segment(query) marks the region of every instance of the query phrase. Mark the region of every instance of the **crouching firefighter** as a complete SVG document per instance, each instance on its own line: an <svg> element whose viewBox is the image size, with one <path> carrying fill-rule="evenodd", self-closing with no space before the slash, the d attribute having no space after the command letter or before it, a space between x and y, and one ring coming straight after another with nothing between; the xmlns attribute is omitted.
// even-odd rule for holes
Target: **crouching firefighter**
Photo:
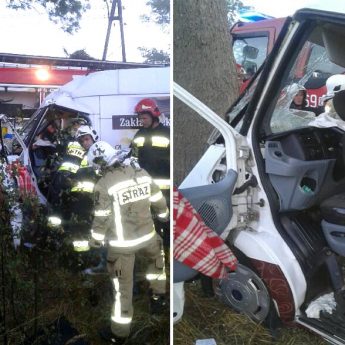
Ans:
<svg viewBox="0 0 345 345"><path fill-rule="evenodd" d="M167 221L169 217L169 213L165 199L159 188L145 170L135 168L130 165L122 164L119 158L119 153L108 144L100 141L94 144L88 152L88 161L101 171L102 176L95 185L95 214L89 244L94 247L100 247L106 236L108 246L107 267L114 289L114 303L111 318L111 327L105 328L100 331L102 337L117 344L122 343L129 334L133 313L132 299L133 289L133 271L136 253L144 255L149 261L146 277L150 285L151 293L151 312L155 313L163 311L166 304L165 296L166 290L166 278L164 262L164 253L161 239L156 233L150 210L150 206L160 219Z"/></svg>

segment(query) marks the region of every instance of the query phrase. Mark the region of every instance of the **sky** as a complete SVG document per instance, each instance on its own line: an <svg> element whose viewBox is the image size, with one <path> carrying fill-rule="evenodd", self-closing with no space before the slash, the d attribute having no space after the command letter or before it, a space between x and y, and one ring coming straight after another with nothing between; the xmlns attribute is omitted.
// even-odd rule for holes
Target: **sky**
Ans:
<svg viewBox="0 0 345 345"><path fill-rule="evenodd" d="M9 53L61 57L65 57L64 48L70 53L84 48L88 54L97 59L102 59L107 26L107 13L103 0L90 0L91 9L83 15L79 32L72 35L65 33L55 24L49 21L48 17L44 10L39 8L27 11L6 9L5 5L6 1L0 1L0 28L1 36L0 53ZM145 5L148 0L122 0L123 10L124 29L126 56L128 62L143 62L143 58L137 48L141 46L160 49L167 51L170 46L171 37L168 32L164 32L161 26L153 23L145 23L140 19L141 14L150 14L150 8ZM296 10L303 7L312 0L243 0L244 4L252 6L258 11L276 17L282 17L293 14ZM121 46L119 23L115 22L109 42L107 60L116 61L122 61Z"/></svg>
<svg viewBox="0 0 345 345"><path fill-rule="evenodd" d="M25 11L6 9L5 1L0 1L0 28L1 36L0 53L7 53L65 57L64 48L70 53L84 48L88 54L97 59L102 59L108 22L106 9L103 0L90 0L91 9L84 13L79 32L72 35L65 33L55 24L49 21L48 16L42 8ZM148 0L122 0L125 42L126 58L127 62L143 62L143 58L137 48L141 46L149 48L153 47L167 51L169 47L170 39L169 33L163 32L162 26L152 23L145 23L139 18L143 14L150 14L150 8L145 5ZM115 21L115 26L112 27L108 49L107 60L116 61L122 61L119 21Z"/></svg>

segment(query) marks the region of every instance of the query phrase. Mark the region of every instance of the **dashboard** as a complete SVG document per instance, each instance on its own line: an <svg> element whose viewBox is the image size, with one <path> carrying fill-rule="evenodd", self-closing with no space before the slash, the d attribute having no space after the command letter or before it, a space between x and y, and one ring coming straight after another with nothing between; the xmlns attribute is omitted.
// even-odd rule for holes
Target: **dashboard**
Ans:
<svg viewBox="0 0 345 345"><path fill-rule="evenodd" d="M273 135L267 138L265 145L265 167L273 186L279 195L281 203L281 210L299 210L311 207L331 195L345 191L345 174L344 153L345 133L337 127L325 128L308 127Z"/></svg>
<svg viewBox="0 0 345 345"><path fill-rule="evenodd" d="M306 160L338 159L337 158L342 159L342 138L344 133L340 129L332 127L334 128L307 128L287 135L280 140L282 144L284 151L288 154L298 159Z"/></svg>
<svg viewBox="0 0 345 345"><path fill-rule="evenodd" d="M281 135L276 135L267 140L279 140L283 151L287 155L294 158L305 161L332 159L336 160L333 172L333 176L336 181L344 177L345 177L345 164L344 162L345 152L344 148L345 144L345 133L340 129L336 127L326 128L321 128L309 127Z"/></svg>

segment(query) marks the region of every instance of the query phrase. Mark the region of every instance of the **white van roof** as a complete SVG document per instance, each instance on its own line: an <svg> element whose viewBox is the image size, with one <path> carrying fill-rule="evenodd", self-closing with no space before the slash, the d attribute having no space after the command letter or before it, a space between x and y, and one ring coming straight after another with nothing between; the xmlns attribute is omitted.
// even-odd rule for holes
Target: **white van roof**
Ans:
<svg viewBox="0 0 345 345"><path fill-rule="evenodd" d="M152 94L169 94L170 90L170 67L155 67L151 68L124 69L120 70L110 70L91 73L85 76L77 76L70 82L64 85L57 90L48 95L43 102L42 107L51 104L56 104L68 108L84 112L88 112L88 110L77 104L76 99L84 97L116 95L129 95Z"/></svg>

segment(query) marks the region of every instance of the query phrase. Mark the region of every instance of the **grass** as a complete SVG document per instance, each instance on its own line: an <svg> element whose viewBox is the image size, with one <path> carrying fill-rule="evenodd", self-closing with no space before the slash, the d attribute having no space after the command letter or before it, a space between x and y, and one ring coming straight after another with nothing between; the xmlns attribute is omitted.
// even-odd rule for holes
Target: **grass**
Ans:
<svg viewBox="0 0 345 345"><path fill-rule="evenodd" d="M273 337L269 331L261 325L256 323L247 317L233 311L213 297L204 297L199 281L185 284L186 296L185 309L182 319L174 325L174 345L194 345L197 339L208 339L212 338L216 341L217 345L284 345L323 345L327 344L324 340L304 329L297 327L293 328L283 327L279 329Z"/></svg>
<svg viewBox="0 0 345 345"><path fill-rule="evenodd" d="M84 344L95 345L107 344L99 337L98 330L110 324L111 310L113 303L112 286L107 274L90 277L81 274L81 269L77 269L79 261L71 248L63 244L69 238L61 229L49 228L46 223L46 209L38 204L37 198L25 198L22 205L23 215L23 225L21 231L22 244L17 251L13 249L10 222L9 202L13 199L18 200L16 196L4 194L0 187L0 345L72 345L79 339L84 340ZM134 314L131 333L124 345L169 345L170 331L169 315L168 311L157 319L149 314L149 302L148 285L142 284L140 294L134 298ZM55 325L62 322L66 319L76 331L77 335L68 341L57 341ZM33 243L34 247L30 249L24 246L24 242ZM141 264L145 260L137 259ZM91 265L89 260L86 266Z"/></svg>
<svg viewBox="0 0 345 345"><path fill-rule="evenodd" d="M39 335L43 332L49 334L51 325L56 319L66 318L79 333L73 340L82 338L91 345L100 345L107 344L98 336L98 330L109 324L113 300L111 282L106 274L90 277L82 274L61 264L59 251L49 250L41 250L33 251L23 248L16 252L8 245L1 248L5 251L4 264L4 276L0 277L1 283L0 298L6 303L0 307L1 315L5 312L6 322L6 334L4 328L0 326L0 343L10 345L24 345L24 339L30 338L29 345L42 345ZM131 335L124 344L131 345L143 344L150 345L162 345L169 344L169 317L168 312L157 320L149 314L149 305L148 286L143 283L141 292L134 300L134 316ZM74 341L69 341L68 345L74 344ZM48 339L54 337L50 335Z"/></svg>

